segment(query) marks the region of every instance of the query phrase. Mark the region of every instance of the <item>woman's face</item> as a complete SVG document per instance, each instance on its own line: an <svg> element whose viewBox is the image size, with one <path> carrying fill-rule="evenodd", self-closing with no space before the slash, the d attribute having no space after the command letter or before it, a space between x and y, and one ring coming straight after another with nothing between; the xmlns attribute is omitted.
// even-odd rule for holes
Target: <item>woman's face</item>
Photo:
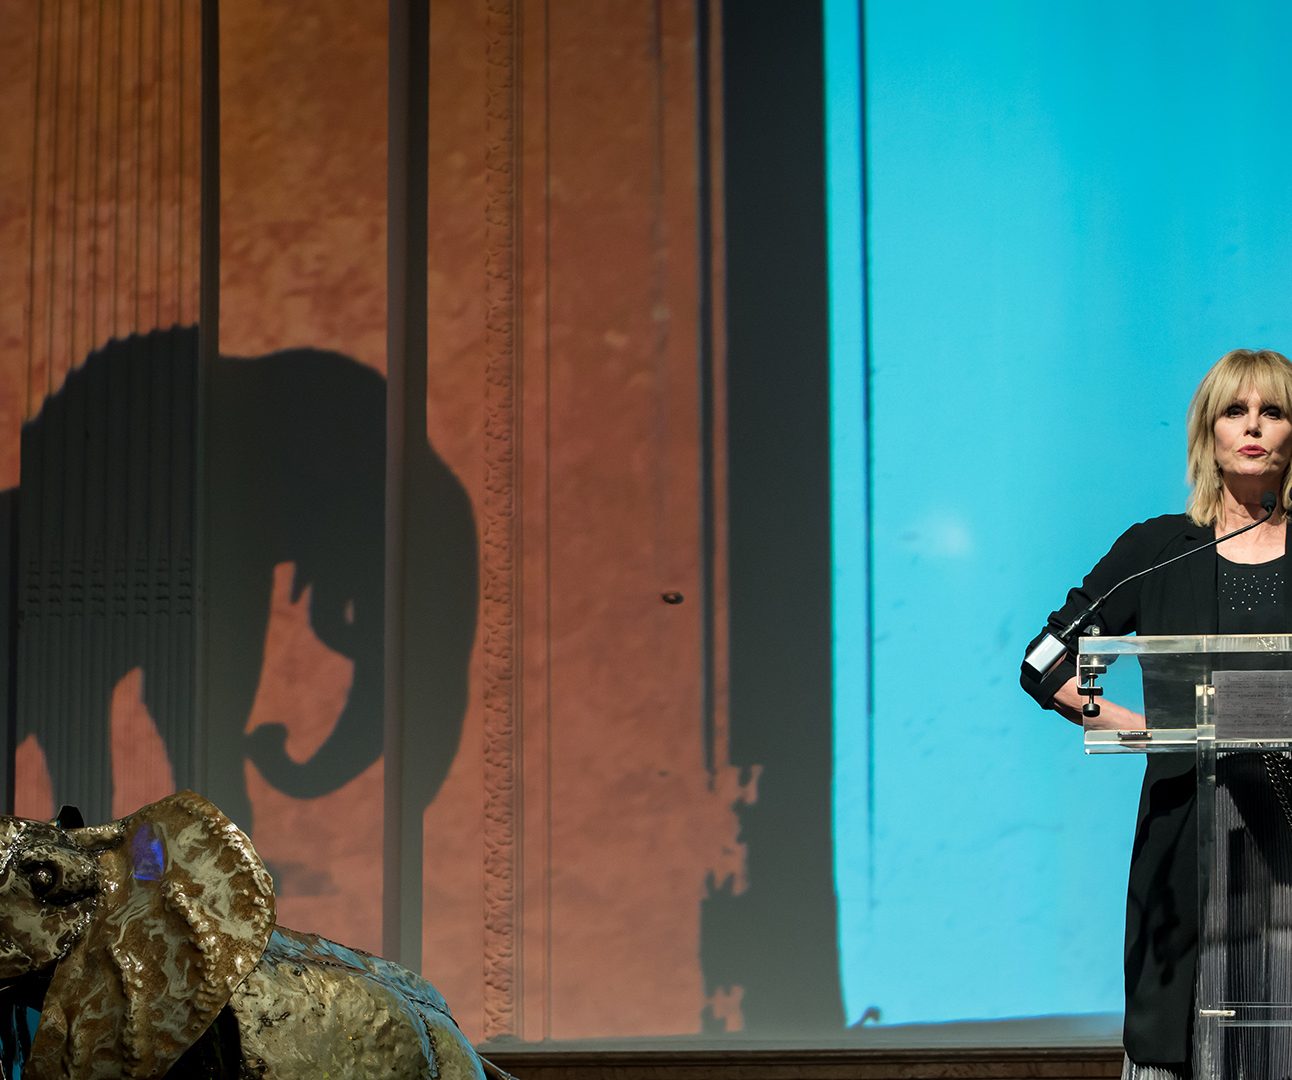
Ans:
<svg viewBox="0 0 1292 1080"><path fill-rule="evenodd" d="M1221 410L1214 426L1216 460L1222 474L1228 479L1267 477L1272 481L1282 477L1292 459L1292 420L1278 404L1264 401L1257 391L1249 389L1239 393L1234 401Z"/></svg>

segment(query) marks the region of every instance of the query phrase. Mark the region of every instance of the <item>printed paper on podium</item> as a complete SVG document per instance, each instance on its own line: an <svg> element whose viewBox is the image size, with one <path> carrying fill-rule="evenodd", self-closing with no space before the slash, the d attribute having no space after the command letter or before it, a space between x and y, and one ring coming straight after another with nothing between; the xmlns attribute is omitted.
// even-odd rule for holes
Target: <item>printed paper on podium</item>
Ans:
<svg viewBox="0 0 1292 1080"><path fill-rule="evenodd" d="M1215 736L1218 741L1292 741L1292 670L1237 670L1213 672Z"/></svg>

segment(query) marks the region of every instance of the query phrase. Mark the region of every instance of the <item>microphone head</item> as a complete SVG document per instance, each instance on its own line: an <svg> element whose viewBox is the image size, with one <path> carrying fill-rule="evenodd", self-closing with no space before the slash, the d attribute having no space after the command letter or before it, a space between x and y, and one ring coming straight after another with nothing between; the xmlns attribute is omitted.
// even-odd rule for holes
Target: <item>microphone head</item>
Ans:
<svg viewBox="0 0 1292 1080"><path fill-rule="evenodd" d="M1277 504L1277 499L1275 493L1271 491L1267 491L1262 495L1261 502L1262 509L1271 516Z"/></svg>

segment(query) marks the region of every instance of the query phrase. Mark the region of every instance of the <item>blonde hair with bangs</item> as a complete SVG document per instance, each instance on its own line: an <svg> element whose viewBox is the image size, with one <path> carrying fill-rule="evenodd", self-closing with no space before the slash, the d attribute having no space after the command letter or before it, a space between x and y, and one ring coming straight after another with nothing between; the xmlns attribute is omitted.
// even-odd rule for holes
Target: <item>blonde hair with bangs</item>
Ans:
<svg viewBox="0 0 1292 1080"><path fill-rule="evenodd" d="M1277 405L1292 419L1292 362L1274 350L1237 349L1225 354L1208 372L1196 390L1187 414L1187 478L1192 490L1186 508L1187 515L1199 526L1215 525L1219 521L1223 507L1223 481L1215 456L1214 426L1220 413L1252 389L1266 402ZM1281 478L1280 507L1285 514L1292 505L1292 468Z"/></svg>

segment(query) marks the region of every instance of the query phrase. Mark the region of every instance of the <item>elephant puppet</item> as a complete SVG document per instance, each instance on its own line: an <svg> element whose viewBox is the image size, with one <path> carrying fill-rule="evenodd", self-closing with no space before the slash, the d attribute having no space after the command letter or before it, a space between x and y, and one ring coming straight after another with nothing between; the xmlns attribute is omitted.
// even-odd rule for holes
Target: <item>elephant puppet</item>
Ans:
<svg viewBox="0 0 1292 1080"><path fill-rule="evenodd" d="M164 1077L209 1080L364 1080L371 1077L483 1080L484 1066L432 985L397 965L308 934L277 927L271 879L247 837L211 803L191 792L182 791L107 825L84 828L66 812L53 823L0 816L0 1075L28 1080L96 1080ZM40 1011L34 1037L29 1032L29 1010Z"/></svg>

